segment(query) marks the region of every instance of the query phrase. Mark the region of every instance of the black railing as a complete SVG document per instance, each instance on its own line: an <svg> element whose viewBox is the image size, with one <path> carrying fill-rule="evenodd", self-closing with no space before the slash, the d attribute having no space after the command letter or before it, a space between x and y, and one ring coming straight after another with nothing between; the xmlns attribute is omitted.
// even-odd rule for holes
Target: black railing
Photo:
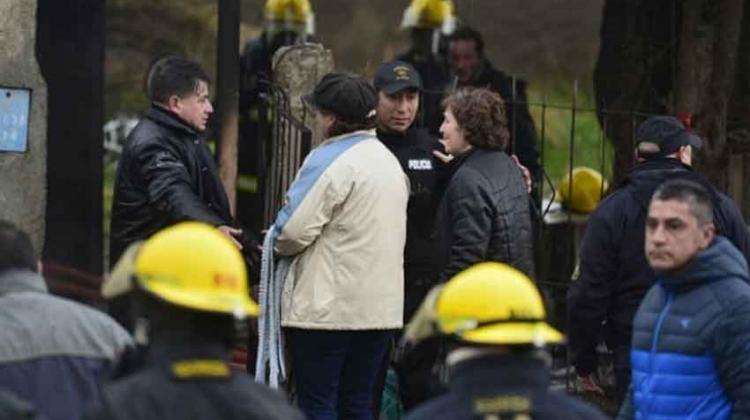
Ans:
<svg viewBox="0 0 750 420"><path fill-rule="evenodd" d="M283 206L286 193L304 159L310 151L312 143L312 131L299 119L293 115L289 98L286 92L280 87L272 86L269 99L271 116L270 121L270 135L264 136L263 152L266 157L267 166L261 170L261 179L260 186L264 202L264 225L268 226L274 221L277 211Z"/></svg>

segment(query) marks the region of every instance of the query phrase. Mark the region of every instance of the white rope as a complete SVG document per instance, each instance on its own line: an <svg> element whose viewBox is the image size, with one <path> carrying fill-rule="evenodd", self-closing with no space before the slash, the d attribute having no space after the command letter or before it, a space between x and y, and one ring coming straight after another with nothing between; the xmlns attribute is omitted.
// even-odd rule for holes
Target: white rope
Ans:
<svg viewBox="0 0 750 420"><path fill-rule="evenodd" d="M267 343L269 335L267 320L268 309L267 292L270 281L271 281L269 273L273 273L273 240L274 228L272 225L266 234L263 243L263 247L261 259L261 270L260 274L258 298L261 309L258 319L258 341L255 374L255 381L261 383L266 383L266 368L269 356L266 352L268 345Z"/></svg>
<svg viewBox="0 0 750 420"><path fill-rule="evenodd" d="M281 296L285 279L289 269L290 263L290 258L280 258L277 267L274 263L275 227L271 226L264 238L259 289L259 299L261 307L261 313L258 319L258 332L259 336L257 354L255 380L276 389L286 377L286 371L284 361L284 345L281 330Z"/></svg>

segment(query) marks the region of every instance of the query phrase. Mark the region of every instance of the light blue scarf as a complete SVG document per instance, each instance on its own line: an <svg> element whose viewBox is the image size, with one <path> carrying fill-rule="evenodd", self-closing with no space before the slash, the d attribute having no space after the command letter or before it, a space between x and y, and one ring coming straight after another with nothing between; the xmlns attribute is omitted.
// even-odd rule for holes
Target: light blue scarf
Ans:
<svg viewBox="0 0 750 420"><path fill-rule="evenodd" d="M280 210L274 223L269 229L264 238L259 289L259 301L261 312L258 321L258 332L259 336L257 352L255 380L276 389L286 378L283 354L284 344L281 329L281 296L288 271L293 257L282 257L274 262L274 251L277 238L298 207L326 169L342 154L361 141L376 138L372 132L356 132L333 139L313 150L305 160L295 180L290 187L287 193L285 206Z"/></svg>

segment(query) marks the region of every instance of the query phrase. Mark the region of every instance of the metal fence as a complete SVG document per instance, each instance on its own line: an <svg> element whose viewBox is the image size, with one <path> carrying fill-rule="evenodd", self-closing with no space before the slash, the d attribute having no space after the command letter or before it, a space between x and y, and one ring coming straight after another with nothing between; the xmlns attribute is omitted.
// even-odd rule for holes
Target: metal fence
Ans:
<svg viewBox="0 0 750 420"><path fill-rule="evenodd" d="M562 192L558 187L562 178L566 175L572 179L573 168L585 166L600 172L607 183L602 183L598 196L603 197L613 185L614 148L611 139L627 142L621 147L631 156L635 146L635 127L651 114L634 111L611 110L582 107L578 104L578 82L572 85L571 103L567 104L555 104L544 101L539 102L517 103L517 106L526 106L534 118L538 136L537 144L542 170L536 186L539 206L536 221L536 247L537 281L548 302L553 322L560 328L565 328L565 296L572 277L577 268L579 244L582 238L588 214L577 213L559 201L562 193L571 198L576 186L574 180L569 183L566 191ZM626 163L634 163L632 159Z"/></svg>
<svg viewBox="0 0 750 420"><path fill-rule="evenodd" d="M269 226L274 221L277 211L283 206L286 193L304 159L310 151L312 143L312 130L293 114L287 93L282 89L276 86L271 86L271 94L266 100L267 109L271 114L271 118L264 120L271 121L270 127L264 128L270 130L270 135L262 135L262 152L266 157L267 166L260 169L260 181L261 195L264 199L264 226Z"/></svg>
<svg viewBox="0 0 750 420"><path fill-rule="evenodd" d="M520 102L514 93L510 101L515 109L526 107L532 116L536 128L541 171L536 180L537 205L536 230L538 282L548 295L559 318L564 307L564 295L576 266L578 244L581 238L587 215L569 211L558 203L560 193L556 188L560 180L578 166L587 166L598 171L608 180L612 179L613 148L608 139L624 128L628 141L627 150L633 150L635 126L650 115L635 111L601 110L579 106L579 88L576 80L571 87L570 103L563 104L538 101ZM281 88L271 85L269 95L262 97L271 118L260 118L270 123L261 135L266 164L259 172L259 183L264 201L264 226L272 224L278 210L283 206L285 194L312 145L312 130L292 113L289 95ZM516 140L515 118L510 117L511 138ZM571 197L576 183L569 182L567 196ZM599 195L607 194L603 184ZM621 132L618 138L624 138Z"/></svg>

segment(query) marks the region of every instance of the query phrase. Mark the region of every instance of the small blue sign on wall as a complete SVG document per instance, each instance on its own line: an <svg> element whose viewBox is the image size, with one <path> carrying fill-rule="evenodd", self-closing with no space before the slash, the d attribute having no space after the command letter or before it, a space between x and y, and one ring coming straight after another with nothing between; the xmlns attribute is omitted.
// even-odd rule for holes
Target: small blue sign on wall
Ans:
<svg viewBox="0 0 750 420"><path fill-rule="evenodd" d="M29 116L31 93L29 89L17 88L4 88L0 87L0 152L27 152Z"/></svg>

